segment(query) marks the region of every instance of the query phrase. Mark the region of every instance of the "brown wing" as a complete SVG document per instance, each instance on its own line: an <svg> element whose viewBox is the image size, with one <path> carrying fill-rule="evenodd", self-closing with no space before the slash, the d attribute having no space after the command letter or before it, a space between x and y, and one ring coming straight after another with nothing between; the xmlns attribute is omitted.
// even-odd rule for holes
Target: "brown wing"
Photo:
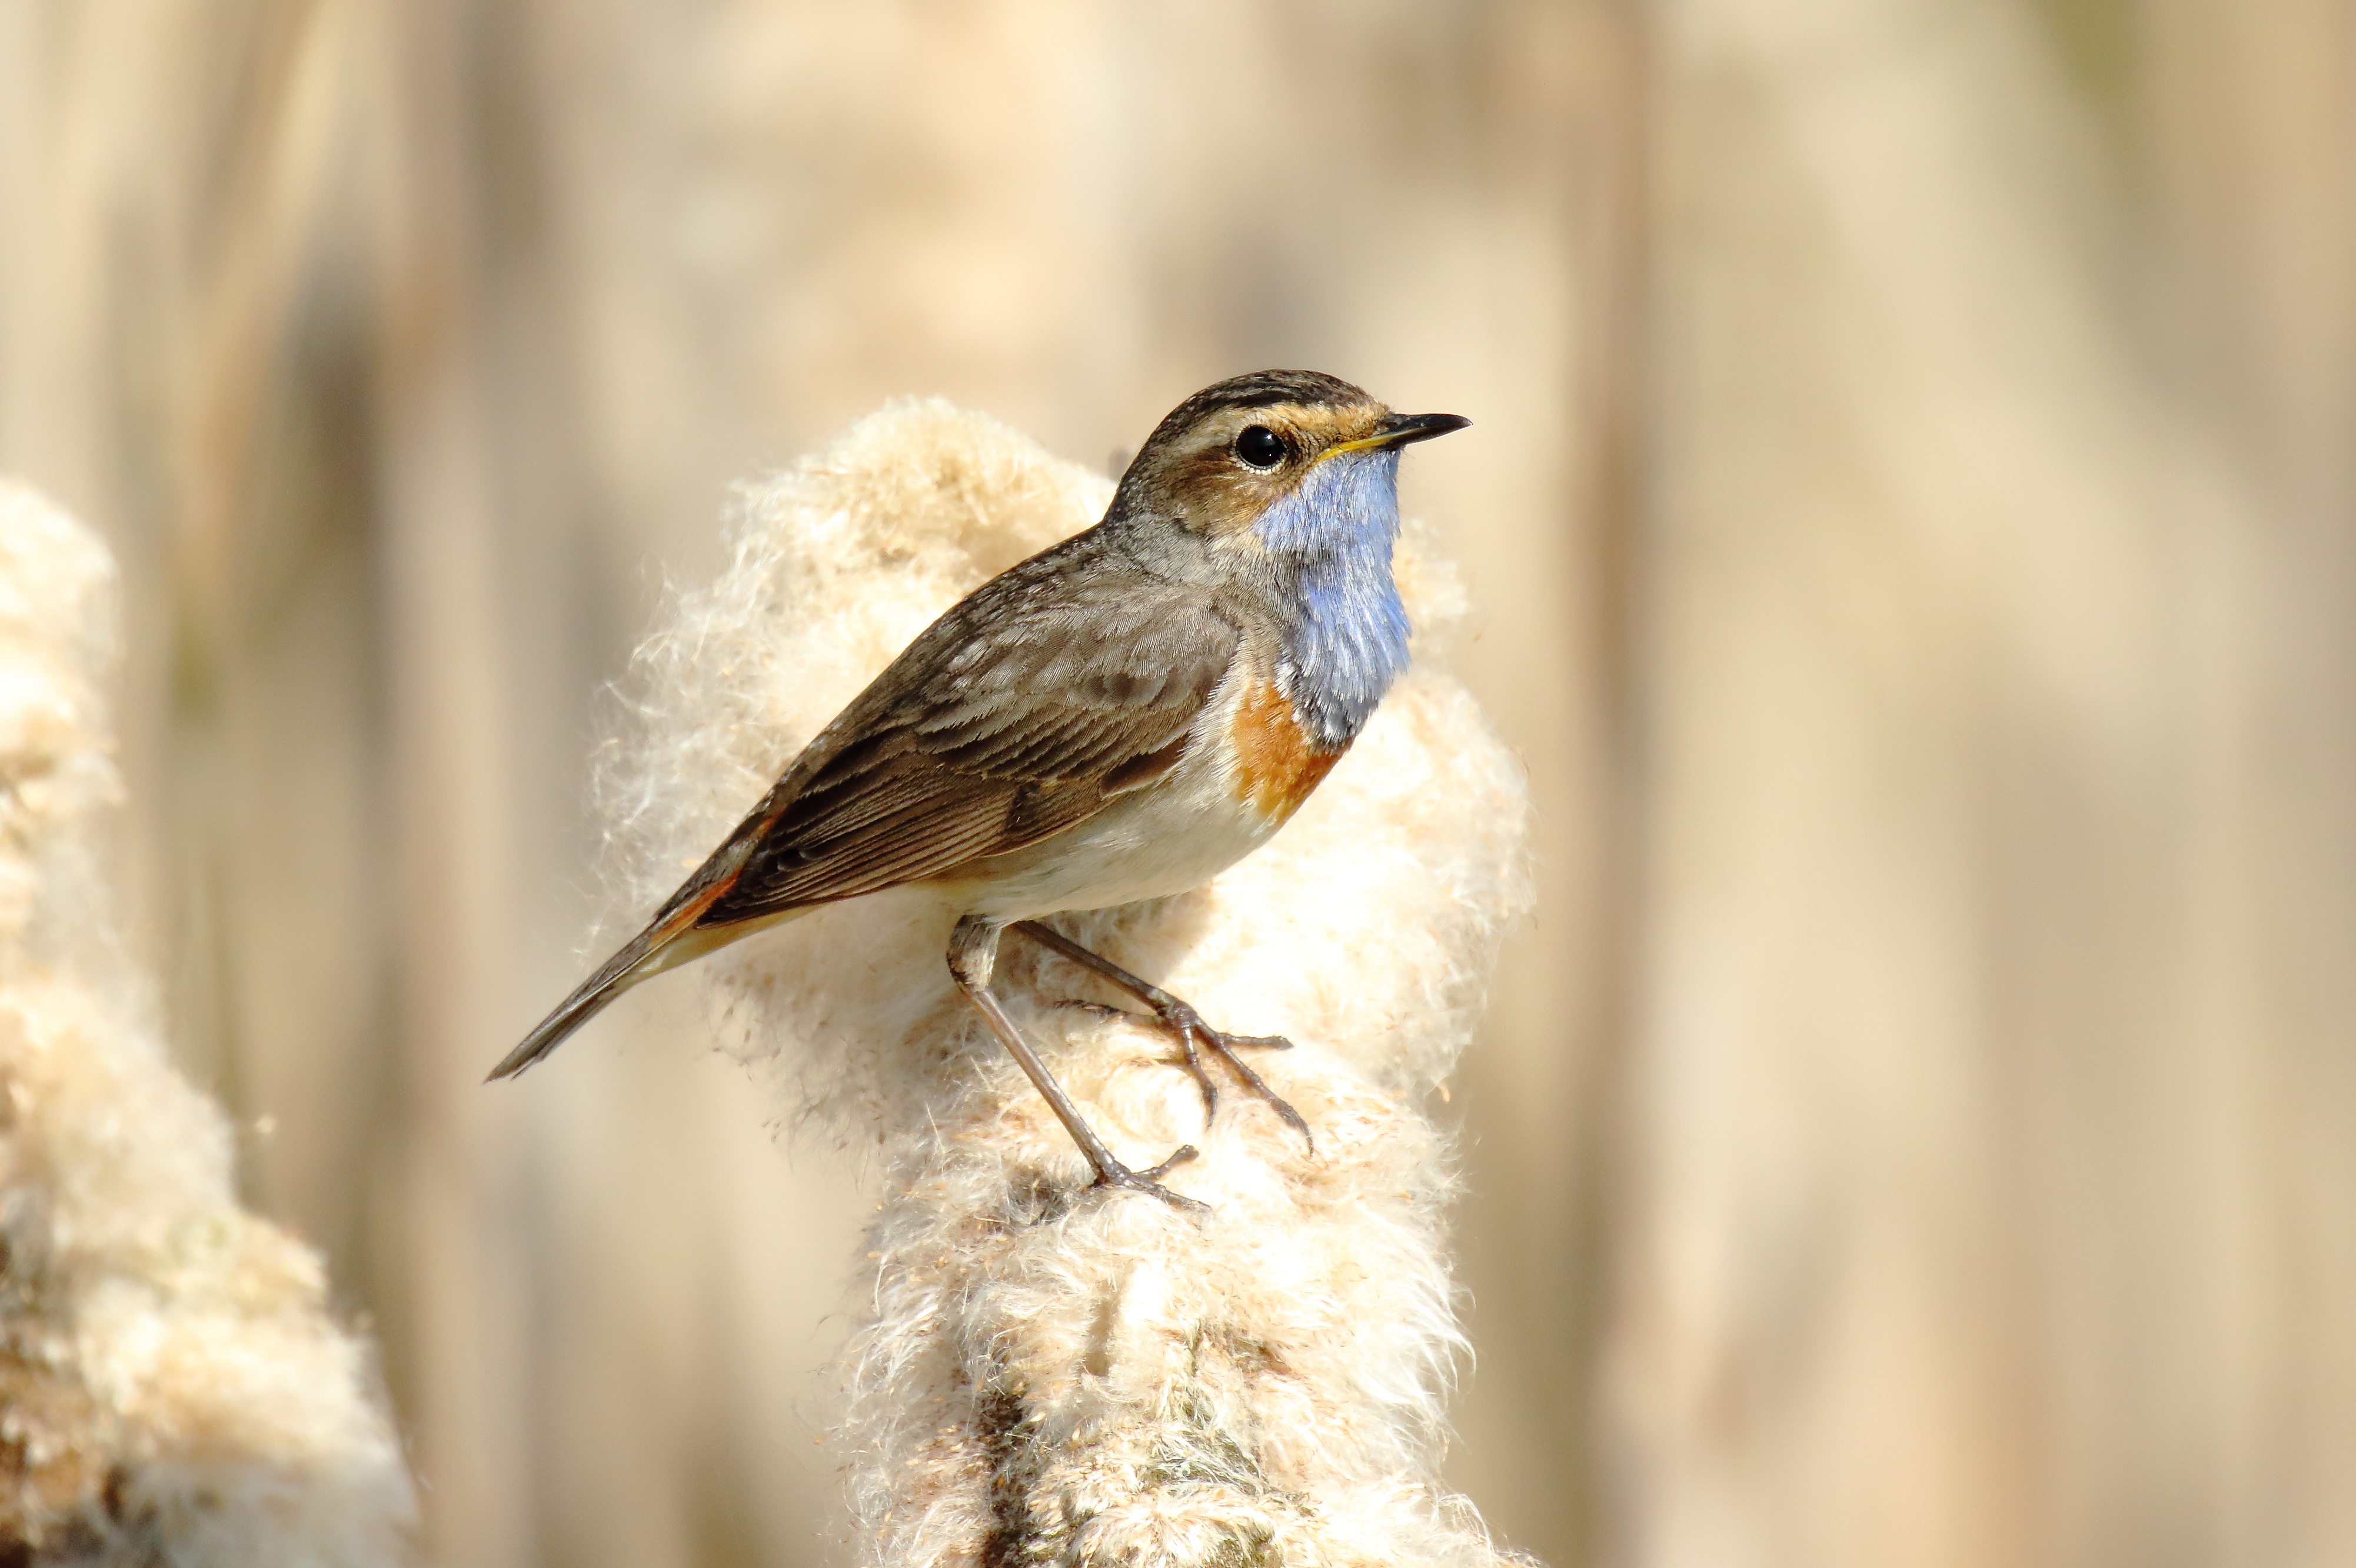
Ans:
<svg viewBox="0 0 2356 1568"><path fill-rule="evenodd" d="M1150 782L1179 759L1192 725L1235 659L1237 632L1193 592L1102 556L1078 558L1060 549L997 578L931 626L808 749L689 888L727 883L693 919L697 927L731 924L940 875L970 860L1023 848L1084 820L1124 790Z"/></svg>
<svg viewBox="0 0 2356 1568"><path fill-rule="evenodd" d="M637 933L550 1014L491 1072L495 1079L524 1071L633 985L729 939L722 928L946 872L982 856L1016 849L1080 822L1122 791L1150 783L1179 760L1193 724L1235 660L1238 634L1200 594L1141 570L1092 530L996 577L931 625L798 756L756 808Z"/></svg>

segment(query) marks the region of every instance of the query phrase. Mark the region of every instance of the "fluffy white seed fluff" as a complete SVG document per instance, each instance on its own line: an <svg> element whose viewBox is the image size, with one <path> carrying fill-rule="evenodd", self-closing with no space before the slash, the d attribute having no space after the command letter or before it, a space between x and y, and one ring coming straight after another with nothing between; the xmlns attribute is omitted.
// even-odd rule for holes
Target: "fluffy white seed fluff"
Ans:
<svg viewBox="0 0 2356 1568"><path fill-rule="evenodd" d="M843 1435L861 1557L874 1563L1488 1564L1500 1560L1469 1506L1437 1485L1446 1396L1461 1351L1441 1223L1451 1184L1446 1145L1423 1108L1474 1027L1500 935L1530 899L1523 861L1526 794L1515 762L1462 688L1426 662L1402 678L1353 751L1274 842L1194 894L1061 922L1076 938L1191 1000L1221 1027L1296 1041L1255 1060L1315 1130L1316 1150L1226 1079L1215 1126L1163 1033L1100 1006L1126 999L1010 936L997 982L1015 1018L1122 1159L1144 1168L1187 1141L1204 1151L1167 1180L1214 1208L1205 1221L1140 1194L1080 1194L1088 1170L1061 1127L951 986L943 954L956 911L925 890L900 890L830 908L704 960L724 1046L777 1090L781 1113L872 1143L886 1188L870 1238ZM613 868L639 916L714 845L802 744L935 615L991 574L1094 520L1111 485L989 420L930 400L888 406L818 455L740 497L731 562L713 585L680 595L669 625L641 649L630 683L630 720L600 768ZM1400 571L1420 651L1462 606L1452 574L1408 539Z"/></svg>
<svg viewBox="0 0 2356 1568"><path fill-rule="evenodd" d="M0 480L0 1560L42 1563L166 1563L177 1568L359 1568L406 1562L413 1506L405 1465L377 1395L369 1349L327 1316L320 1260L293 1237L241 1211L233 1196L230 1140L221 1115L170 1066L97 891L96 816L119 794L102 688L115 655L116 590L112 564L96 537L32 492Z"/></svg>

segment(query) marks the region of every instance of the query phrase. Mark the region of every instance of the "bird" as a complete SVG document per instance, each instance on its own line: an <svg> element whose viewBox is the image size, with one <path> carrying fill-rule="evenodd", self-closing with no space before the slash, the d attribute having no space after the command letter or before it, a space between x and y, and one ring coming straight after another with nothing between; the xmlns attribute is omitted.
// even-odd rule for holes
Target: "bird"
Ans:
<svg viewBox="0 0 2356 1568"><path fill-rule="evenodd" d="M1121 1164L1025 1040L991 986L1002 935L1011 932L1064 956L1137 999L1176 1040L1212 1120L1218 1095L1202 1057L1216 1058L1314 1146L1309 1125L1237 1052L1290 1042L1215 1029L1189 1005L1043 923L1044 917L1181 893L1201 885L1272 837L1349 749L1409 659L1410 625L1393 575L1400 449L1469 425L1457 414L1400 415L1352 383L1321 372L1271 369L1225 379L1188 397L1162 420L1128 464L1099 522L985 581L926 628L794 758L754 808L650 919L497 1064L489 1079L510 1078L536 1062L627 989L741 938L831 903L912 882L938 888L960 912L945 953L951 977L1069 1133L1094 1172L1090 1187L1147 1192L1188 1210L1204 1207L1159 1179L1199 1152L1190 1144L1144 1170Z"/></svg>

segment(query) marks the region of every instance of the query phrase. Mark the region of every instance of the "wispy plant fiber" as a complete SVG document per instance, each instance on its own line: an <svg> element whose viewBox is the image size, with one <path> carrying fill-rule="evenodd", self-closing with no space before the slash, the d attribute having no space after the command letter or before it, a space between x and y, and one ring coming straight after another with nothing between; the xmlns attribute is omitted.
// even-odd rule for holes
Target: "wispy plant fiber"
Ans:
<svg viewBox="0 0 2356 1568"><path fill-rule="evenodd" d="M1498 939L1530 899L1523 853L1527 802L1519 766L1461 688L1428 664L1406 675L1351 753L1274 842L1195 893L1057 923L1081 941L1187 997L1221 1026L1297 1042L1256 1060L1316 1131L1316 1150L1230 1083L1213 1126L1169 1040L1072 967L1010 937L998 984L1016 1019L1123 1160L1145 1167L1188 1141L1204 1153L1167 1179L1214 1209L1205 1221L1145 1197L1084 1192L1087 1169L1060 1126L953 989L942 955L957 911L926 890L904 889L823 910L704 961L724 1045L774 1091L779 1114L870 1146L884 1188L863 1261L841 1444L862 1559L878 1563L1488 1564L1500 1559L1470 1506L1438 1484L1446 1396L1463 1351L1443 1242L1452 1168L1427 1105L1475 1026ZM601 768L613 867L634 917L674 886L808 739L928 620L984 578L1094 520L1111 485L988 420L937 402L903 402L863 421L824 453L741 495L731 562L713 585L683 592L626 683L629 721ZM1408 540L1401 579L1422 654L1462 604L1452 574Z"/></svg>
<svg viewBox="0 0 2356 1568"><path fill-rule="evenodd" d="M116 656L116 585L112 561L92 534L30 491L0 480L0 1563L40 1564L167 1564L177 1568L375 1568L407 1561L413 1502L399 1447L378 1397L369 1346L328 1316L320 1259L294 1237L241 1210L233 1194L230 1133L219 1110L170 1066L139 982L121 958L95 850L101 814L119 795L102 688Z"/></svg>

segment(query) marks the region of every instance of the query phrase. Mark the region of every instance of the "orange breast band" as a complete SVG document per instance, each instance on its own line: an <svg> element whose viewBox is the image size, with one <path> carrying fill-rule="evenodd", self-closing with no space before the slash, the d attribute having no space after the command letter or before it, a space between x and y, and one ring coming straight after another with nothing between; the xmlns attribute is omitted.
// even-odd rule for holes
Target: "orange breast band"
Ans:
<svg viewBox="0 0 2356 1568"><path fill-rule="evenodd" d="M1338 761L1345 748L1326 749L1312 745L1294 715L1291 705L1272 682L1258 681L1247 689L1232 720L1231 733L1236 751L1237 796L1279 822L1288 819Z"/></svg>

